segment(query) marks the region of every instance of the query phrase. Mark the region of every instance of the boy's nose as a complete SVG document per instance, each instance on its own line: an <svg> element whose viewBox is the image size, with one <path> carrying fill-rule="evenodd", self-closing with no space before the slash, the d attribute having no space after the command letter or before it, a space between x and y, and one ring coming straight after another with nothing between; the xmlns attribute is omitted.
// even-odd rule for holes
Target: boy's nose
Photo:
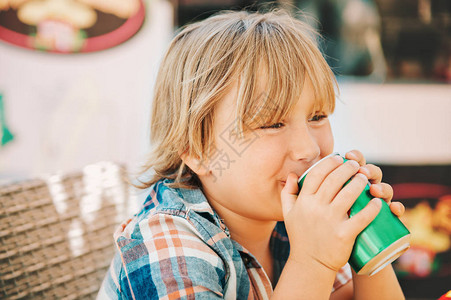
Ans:
<svg viewBox="0 0 451 300"><path fill-rule="evenodd" d="M290 150L291 158L296 161L300 161L301 160L307 162L311 162L318 158L321 152L320 148L317 141L306 126L302 126L302 127L295 131L293 135L290 140Z"/></svg>

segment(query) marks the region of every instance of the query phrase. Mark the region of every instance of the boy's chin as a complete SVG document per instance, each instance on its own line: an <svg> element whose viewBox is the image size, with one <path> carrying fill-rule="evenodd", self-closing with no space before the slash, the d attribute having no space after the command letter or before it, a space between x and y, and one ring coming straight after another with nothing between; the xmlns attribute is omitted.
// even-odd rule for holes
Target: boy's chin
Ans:
<svg viewBox="0 0 451 300"><path fill-rule="evenodd" d="M276 207L278 208L274 208L270 211L269 212L267 211L263 213L258 216L253 215L255 216L253 218L259 219L262 221L278 221L276 222L284 221L284 219L281 207Z"/></svg>
<svg viewBox="0 0 451 300"><path fill-rule="evenodd" d="M273 219L275 221L284 221L284 219L281 207L280 208L281 209L277 209L275 212L274 210Z"/></svg>

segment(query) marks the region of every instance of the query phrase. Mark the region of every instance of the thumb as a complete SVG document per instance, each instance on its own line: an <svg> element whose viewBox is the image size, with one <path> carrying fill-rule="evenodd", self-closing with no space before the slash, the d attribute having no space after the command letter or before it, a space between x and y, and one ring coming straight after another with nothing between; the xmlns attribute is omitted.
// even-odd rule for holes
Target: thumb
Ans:
<svg viewBox="0 0 451 300"><path fill-rule="evenodd" d="M368 205L355 215L348 220L347 221L349 228L350 232L352 233L354 238L370 224L375 218L378 214L381 208L382 204L381 199L377 198L374 198L367 204Z"/></svg>
<svg viewBox="0 0 451 300"><path fill-rule="evenodd" d="M286 216L293 206L298 196L299 189L298 186L297 181L297 177L294 173L290 173L287 178L285 185L281 192L281 202L283 214L284 218Z"/></svg>

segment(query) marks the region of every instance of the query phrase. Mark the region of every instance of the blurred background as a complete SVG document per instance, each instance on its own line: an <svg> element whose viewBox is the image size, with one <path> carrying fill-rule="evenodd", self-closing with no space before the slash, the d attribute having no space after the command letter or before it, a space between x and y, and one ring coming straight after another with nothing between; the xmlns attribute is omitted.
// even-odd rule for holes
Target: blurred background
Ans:
<svg viewBox="0 0 451 300"><path fill-rule="evenodd" d="M71 172L98 161L113 161L126 165L131 172L137 172L144 161L150 146L148 142L149 114L155 76L164 51L177 29L184 25L207 17L222 9L252 10L281 6L298 13L323 35L320 45L328 62L337 76L340 90L336 111L331 119L336 143L336 150L342 153L357 148L365 154L369 162L380 165L384 172L384 180L394 187L396 200L402 201L407 208L404 220L413 233L412 248L394 264L408 299L436 299L451 288L451 0L284 0L277 2L242 0L110 0L0 0L0 184L57 172ZM139 203L146 192L135 192Z"/></svg>

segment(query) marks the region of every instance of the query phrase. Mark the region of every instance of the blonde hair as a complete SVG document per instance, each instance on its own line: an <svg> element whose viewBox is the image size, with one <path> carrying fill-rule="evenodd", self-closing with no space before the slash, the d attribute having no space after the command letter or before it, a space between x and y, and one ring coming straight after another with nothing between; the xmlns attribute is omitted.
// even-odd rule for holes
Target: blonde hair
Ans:
<svg viewBox="0 0 451 300"><path fill-rule="evenodd" d="M200 186L198 178L183 162L180 157L182 153L204 160L214 142L213 136L214 110L234 82L239 82L236 111L236 129L241 135L251 128L283 119L298 100L306 77L312 82L317 100L315 110L333 112L335 104L335 78L316 45L316 33L305 23L291 16L284 10L275 10L265 13L234 12L225 11L200 22L189 25L179 32L172 41L160 67L156 82L151 119L151 144L152 148L148 162L144 167L144 173L152 169L154 173L148 182L143 182L143 188L148 187L163 178L173 179L172 187L191 188ZM267 80L264 92L256 88L259 82L258 71L264 68Z"/></svg>

